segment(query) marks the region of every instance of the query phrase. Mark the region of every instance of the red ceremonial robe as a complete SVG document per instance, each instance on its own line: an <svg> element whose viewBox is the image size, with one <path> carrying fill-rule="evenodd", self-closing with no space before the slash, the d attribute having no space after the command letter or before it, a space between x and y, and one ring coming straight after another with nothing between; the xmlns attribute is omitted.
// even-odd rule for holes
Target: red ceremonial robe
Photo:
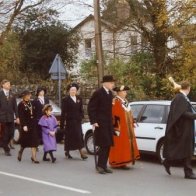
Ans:
<svg viewBox="0 0 196 196"><path fill-rule="evenodd" d="M110 148L109 163L112 167L121 167L131 162L134 164L136 159L140 157L138 149L134 132L134 125L133 118L130 111L127 110L129 110L127 105L125 101L123 104L123 100L117 97L114 100L112 111L113 118L114 128L115 133L113 137L114 141L114 145Z"/></svg>

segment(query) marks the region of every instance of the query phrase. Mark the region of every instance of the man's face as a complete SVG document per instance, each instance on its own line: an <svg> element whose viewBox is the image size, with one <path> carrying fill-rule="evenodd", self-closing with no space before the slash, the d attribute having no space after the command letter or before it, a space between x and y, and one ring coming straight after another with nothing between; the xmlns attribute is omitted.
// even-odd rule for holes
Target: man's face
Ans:
<svg viewBox="0 0 196 196"><path fill-rule="evenodd" d="M8 90L10 90L11 86L10 82L7 82L2 85L3 89Z"/></svg>
<svg viewBox="0 0 196 196"><path fill-rule="evenodd" d="M117 95L124 99L125 99L127 95L127 91L120 91L116 93L118 94Z"/></svg>
<svg viewBox="0 0 196 196"><path fill-rule="evenodd" d="M108 90L112 90L114 88L115 84L114 82L105 82L104 84L103 82L104 88L105 86Z"/></svg>
<svg viewBox="0 0 196 196"><path fill-rule="evenodd" d="M187 90L187 96L190 92L191 88L189 86Z"/></svg>
<svg viewBox="0 0 196 196"><path fill-rule="evenodd" d="M44 96L45 93L44 90L42 90L39 92L39 96Z"/></svg>

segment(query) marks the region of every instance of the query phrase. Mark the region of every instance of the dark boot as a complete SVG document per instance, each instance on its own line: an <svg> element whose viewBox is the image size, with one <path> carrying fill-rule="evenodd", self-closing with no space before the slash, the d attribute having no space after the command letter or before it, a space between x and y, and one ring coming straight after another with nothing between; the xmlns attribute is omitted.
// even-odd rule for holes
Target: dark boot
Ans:
<svg viewBox="0 0 196 196"><path fill-rule="evenodd" d="M21 147L21 148L18 153L18 158L17 156L18 161L21 161L23 152L24 150L25 149Z"/></svg>
<svg viewBox="0 0 196 196"><path fill-rule="evenodd" d="M165 159L163 162L163 166L164 166L166 172L170 175L171 175L170 166L170 165L169 161Z"/></svg>
<svg viewBox="0 0 196 196"><path fill-rule="evenodd" d="M74 158L70 155L69 151L66 151L65 154L66 158L70 159Z"/></svg>
<svg viewBox="0 0 196 196"><path fill-rule="evenodd" d="M44 151L43 160L44 161L51 161L49 160L51 159L47 158L47 154L49 153L45 152Z"/></svg>
<svg viewBox="0 0 196 196"><path fill-rule="evenodd" d="M56 160L57 159L53 156L53 152L51 151L49 151L50 157L51 155L52 162L53 164Z"/></svg>

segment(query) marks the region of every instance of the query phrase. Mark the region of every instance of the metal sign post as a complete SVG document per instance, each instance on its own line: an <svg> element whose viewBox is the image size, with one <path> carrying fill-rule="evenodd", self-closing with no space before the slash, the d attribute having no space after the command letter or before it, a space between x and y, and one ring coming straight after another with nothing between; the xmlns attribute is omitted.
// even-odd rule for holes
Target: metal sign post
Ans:
<svg viewBox="0 0 196 196"><path fill-rule="evenodd" d="M51 75L51 79L56 80L58 80L58 91L59 105L61 108L61 84L62 82L60 81L66 78L67 71L66 71L64 63L62 61L61 57L57 54L54 59L49 71L49 72Z"/></svg>

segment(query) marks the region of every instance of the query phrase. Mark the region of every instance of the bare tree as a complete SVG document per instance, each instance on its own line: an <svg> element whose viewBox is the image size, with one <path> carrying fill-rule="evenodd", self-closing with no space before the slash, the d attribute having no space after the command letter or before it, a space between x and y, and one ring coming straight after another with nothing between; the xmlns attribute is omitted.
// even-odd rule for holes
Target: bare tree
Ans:
<svg viewBox="0 0 196 196"><path fill-rule="evenodd" d="M14 0L16 1L11 0L3 1L1 0L0 3L0 33L1 31L0 38L0 45L4 43L3 42L9 32L11 31L12 27L13 24L17 17L27 10L32 8L37 7L41 5L44 5L44 3L48 3L51 1L49 0L34 0L36 1L28 0Z"/></svg>

